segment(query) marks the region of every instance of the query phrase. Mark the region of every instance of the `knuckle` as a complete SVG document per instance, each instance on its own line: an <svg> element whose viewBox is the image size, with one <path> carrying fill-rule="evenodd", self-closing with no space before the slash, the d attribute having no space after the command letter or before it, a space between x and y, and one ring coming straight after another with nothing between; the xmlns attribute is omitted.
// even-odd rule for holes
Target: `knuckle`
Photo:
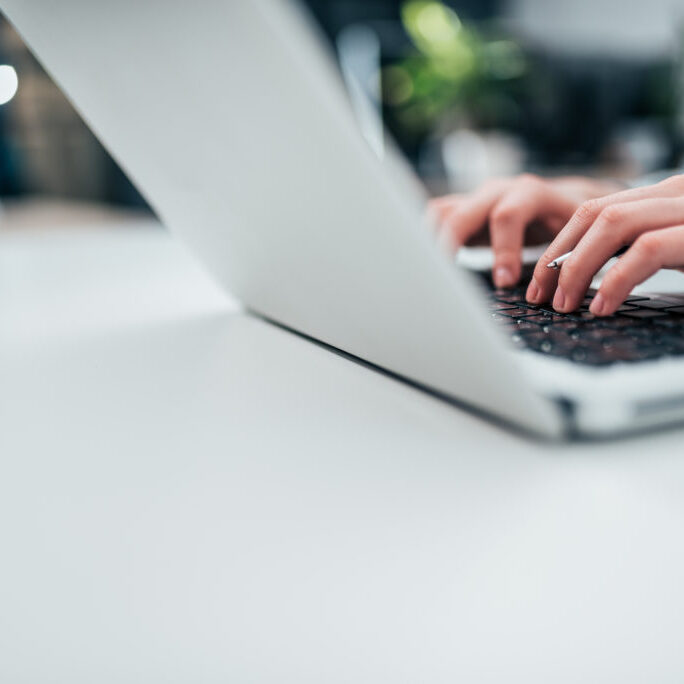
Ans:
<svg viewBox="0 0 684 684"><path fill-rule="evenodd" d="M491 213L490 219L493 224L509 223L516 217L517 209L514 205L508 204L506 205L500 205L494 208Z"/></svg>
<svg viewBox="0 0 684 684"><path fill-rule="evenodd" d="M582 203L575 212L573 219L583 223L594 219L598 212L598 206L596 200L589 200Z"/></svg>
<svg viewBox="0 0 684 684"><path fill-rule="evenodd" d="M537 276L542 274L546 275L550 270L547 266L552 260L558 256L557 254L553 252L549 249L547 249L538 261L535 267L534 271L534 275Z"/></svg>
<svg viewBox="0 0 684 684"><path fill-rule="evenodd" d="M634 243L634 249L644 258L651 260L657 259L662 250L662 243L660 238L655 232L641 235Z"/></svg>
<svg viewBox="0 0 684 684"><path fill-rule="evenodd" d="M559 282L563 285L567 286L576 283L579 276L579 270L577 265L572 259L568 259L562 266L559 277Z"/></svg>
<svg viewBox="0 0 684 684"><path fill-rule="evenodd" d="M476 232L470 228L470 214L467 209L459 207L455 207L451 209L443 223L444 227L451 231L452 236L459 240L464 240L470 237L470 233Z"/></svg>
<svg viewBox="0 0 684 684"><path fill-rule="evenodd" d="M510 182L509 180L501 177L490 177L481 184L481 188L484 190L498 189Z"/></svg>
<svg viewBox="0 0 684 684"><path fill-rule="evenodd" d="M611 298L620 296L628 285L628 274L618 264L608 271L602 281L600 289L605 295Z"/></svg>
<svg viewBox="0 0 684 684"><path fill-rule="evenodd" d="M553 282L549 275L542 269L537 266L533 272L533 277L536 283L542 290L546 290L550 287Z"/></svg>
<svg viewBox="0 0 684 684"><path fill-rule="evenodd" d="M459 225L463 223L467 218L467 211L466 211L460 207L453 207L450 208L446 217L446 220L452 229L457 229Z"/></svg>
<svg viewBox="0 0 684 684"><path fill-rule="evenodd" d="M553 258L553 256L549 257L546 253L537 263L533 271L533 277L539 282L545 281L549 277L552 272L553 271L546 266Z"/></svg>
<svg viewBox="0 0 684 684"><path fill-rule="evenodd" d="M535 175L528 172L517 177L516 184L519 189L529 192L537 191L544 187L546 181Z"/></svg>
<svg viewBox="0 0 684 684"><path fill-rule="evenodd" d="M600 292L606 297L611 300L617 297L624 288L625 277L620 271L611 271L610 274L606 274L601 283Z"/></svg>
<svg viewBox="0 0 684 684"><path fill-rule="evenodd" d="M676 174L660 182L660 185L666 187L680 188L684 188L684 174Z"/></svg>
<svg viewBox="0 0 684 684"><path fill-rule="evenodd" d="M617 225L624 221L625 215L625 209L619 205L610 205L601 211L599 215L599 219L603 227L606 228L612 229Z"/></svg>

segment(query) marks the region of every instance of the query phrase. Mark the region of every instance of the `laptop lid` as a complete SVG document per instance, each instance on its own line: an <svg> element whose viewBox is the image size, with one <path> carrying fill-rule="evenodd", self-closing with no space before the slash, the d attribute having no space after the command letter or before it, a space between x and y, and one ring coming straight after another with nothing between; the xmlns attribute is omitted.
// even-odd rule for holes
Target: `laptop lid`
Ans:
<svg viewBox="0 0 684 684"><path fill-rule="evenodd" d="M87 0L0 0L0 6L88 123L157 212L164 224L183 238L216 277L250 309L361 359L534 431L557 436L562 420L554 403L535 394L479 305L472 281L436 248L423 222L424 199L417 182L391 149L381 161L360 137L337 74L297 5L286 0L204 0L200 3L169 0L98 2Z"/></svg>

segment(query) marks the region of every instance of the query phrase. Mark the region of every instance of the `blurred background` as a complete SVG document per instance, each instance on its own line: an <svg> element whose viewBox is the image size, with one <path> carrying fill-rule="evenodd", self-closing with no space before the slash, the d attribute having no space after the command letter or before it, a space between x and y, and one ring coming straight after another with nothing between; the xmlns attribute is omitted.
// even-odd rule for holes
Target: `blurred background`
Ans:
<svg viewBox="0 0 684 684"><path fill-rule="evenodd" d="M489 176L514 174L526 170L542 174L576 173L617 178L632 178L681 164L684 150L684 3L677 0L467 0L308 0L308 4L338 58L367 138L381 144L383 126L390 131L432 193L470 189ZM146 210L145 203L26 48L9 23L0 17L0 200L8 201L37 196Z"/></svg>

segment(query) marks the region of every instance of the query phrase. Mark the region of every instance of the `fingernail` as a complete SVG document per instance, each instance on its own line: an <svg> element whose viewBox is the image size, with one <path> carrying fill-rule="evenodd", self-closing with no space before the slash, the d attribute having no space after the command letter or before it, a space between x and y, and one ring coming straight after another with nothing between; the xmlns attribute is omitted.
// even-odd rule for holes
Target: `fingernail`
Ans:
<svg viewBox="0 0 684 684"><path fill-rule="evenodd" d="M600 316L603 315L606 310L606 302L602 294L599 291L594 297L590 306L590 311L592 314Z"/></svg>
<svg viewBox="0 0 684 684"><path fill-rule="evenodd" d="M513 274L510 268L504 266L500 266L495 269L494 274L494 282L497 287L511 287L514 283L514 279Z"/></svg>
<svg viewBox="0 0 684 684"><path fill-rule="evenodd" d="M565 303L566 299L565 294L560 286L556 290L553 302L553 308L559 311L563 310Z"/></svg>
<svg viewBox="0 0 684 684"><path fill-rule="evenodd" d="M535 278L532 278L527 290L526 294L526 298L528 302L533 303L537 303L540 295L540 289L537 283Z"/></svg>

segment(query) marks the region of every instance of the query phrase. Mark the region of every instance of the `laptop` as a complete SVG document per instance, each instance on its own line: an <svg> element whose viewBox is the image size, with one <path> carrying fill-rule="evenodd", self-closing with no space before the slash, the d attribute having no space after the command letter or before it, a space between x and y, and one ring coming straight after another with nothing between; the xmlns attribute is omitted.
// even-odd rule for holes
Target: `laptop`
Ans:
<svg viewBox="0 0 684 684"><path fill-rule="evenodd" d="M0 0L0 7L170 230L181 237L210 271L249 311L401 380L516 429L547 438L602 437L674 423L684 419L684 299L632 298L613 319L596 322L586 308L564 317L547 308L526 305L520 289L497 291L483 277L459 268L437 244L427 223L424 191L404 160L389 144L380 158L361 136L338 73L302 8L288 0L204 0L198 3L175 0L96 2L89 0Z"/></svg>

